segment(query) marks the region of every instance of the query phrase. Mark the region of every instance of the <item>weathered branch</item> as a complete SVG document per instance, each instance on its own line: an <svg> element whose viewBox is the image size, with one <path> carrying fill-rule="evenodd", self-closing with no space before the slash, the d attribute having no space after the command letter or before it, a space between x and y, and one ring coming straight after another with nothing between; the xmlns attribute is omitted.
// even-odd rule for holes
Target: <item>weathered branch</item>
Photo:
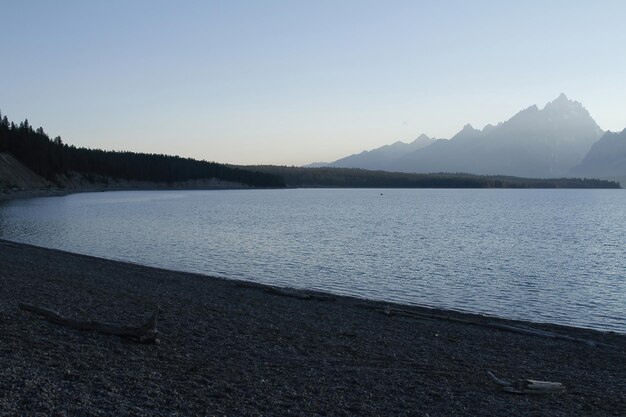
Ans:
<svg viewBox="0 0 626 417"><path fill-rule="evenodd" d="M38 315L50 322L79 330L83 330L94 331L105 334L123 337L141 343L155 343L157 334L156 326L159 309L157 308L146 323L140 326L121 326L108 323L103 323L92 321L83 321L71 319L63 316L55 311L25 303L20 303L19 307L24 310Z"/></svg>
<svg viewBox="0 0 626 417"><path fill-rule="evenodd" d="M287 289L288 288L269 287L262 289L267 293L286 297L299 299L304 300L329 301L333 301L335 298L331 296L324 295L302 291Z"/></svg>
<svg viewBox="0 0 626 417"><path fill-rule="evenodd" d="M545 394L556 393L565 391L565 386L559 382L539 381L538 380L522 379L516 380L512 382L497 377L491 372L487 370L487 373L494 383L502 387L503 390L507 392L519 394Z"/></svg>
<svg viewBox="0 0 626 417"><path fill-rule="evenodd" d="M457 323L470 324L478 324L475 322L444 315L428 313L425 313L409 310L392 308L388 306L385 309L381 310L384 314L394 316L392 315L410 317L420 319L432 319L448 321Z"/></svg>
<svg viewBox="0 0 626 417"><path fill-rule="evenodd" d="M496 377L491 371L487 370L487 373L494 383L501 386L510 386L511 384L511 382Z"/></svg>

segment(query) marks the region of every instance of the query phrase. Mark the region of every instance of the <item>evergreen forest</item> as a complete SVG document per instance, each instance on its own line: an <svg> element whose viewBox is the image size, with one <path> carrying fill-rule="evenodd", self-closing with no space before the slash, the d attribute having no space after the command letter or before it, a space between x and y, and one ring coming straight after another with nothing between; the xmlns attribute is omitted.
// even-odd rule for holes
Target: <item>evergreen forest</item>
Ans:
<svg viewBox="0 0 626 417"><path fill-rule="evenodd" d="M166 155L102 150L98 149L78 148L72 145L65 144L59 136L52 139L44 132L43 128L33 129L27 119L17 125L0 113L0 152L10 153L23 164L39 175L54 182L56 176L72 172L80 173L88 177L100 176L117 179L159 182L175 182L191 180L215 178L219 180L241 183L253 187L281 187L285 185L281 178L271 173L262 173L217 163Z"/></svg>
<svg viewBox="0 0 626 417"><path fill-rule="evenodd" d="M283 178L287 187L293 187L312 188L316 187L387 188L621 188L618 182L594 179L564 178L553 178L543 179L506 176L477 175L460 173L438 173L424 174L378 171L353 168L330 168L324 167L318 168L259 165L244 167L257 171L274 174Z"/></svg>

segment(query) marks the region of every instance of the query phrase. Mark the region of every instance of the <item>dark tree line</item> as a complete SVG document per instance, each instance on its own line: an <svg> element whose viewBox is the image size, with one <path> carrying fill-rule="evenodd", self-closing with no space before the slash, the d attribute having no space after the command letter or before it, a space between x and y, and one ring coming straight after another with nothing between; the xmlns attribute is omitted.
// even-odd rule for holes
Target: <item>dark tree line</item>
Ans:
<svg viewBox="0 0 626 417"><path fill-rule="evenodd" d="M253 166L248 168L277 175L284 178L286 185L290 187L342 187L365 188L620 188L619 183L612 181L589 179L564 178L558 179L539 179L504 176L477 175L458 173L444 173L422 174L379 171L345 168L309 168L278 166Z"/></svg>
<svg viewBox="0 0 626 417"><path fill-rule="evenodd" d="M63 143L59 136L51 140L41 127L35 130L27 120L16 125L0 114L0 152L9 152L26 166L46 179L54 181L57 176L72 172L80 173L91 179L97 176L108 178L160 182L174 182L190 180L215 178L219 180L235 182L257 187L335 187L370 188L621 188L617 182L591 179L533 179L502 176L484 176L465 174L418 174L339 168L307 168L276 166L257 166L239 167L167 155L109 151L81 148Z"/></svg>
<svg viewBox="0 0 626 417"><path fill-rule="evenodd" d="M16 125L0 113L0 152L9 152L26 166L46 179L54 181L57 175L76 172L89 176L94 175L119 179L161 182L173 182L190 180L215 178L219 180L236 182L256 187L284 187L283 179L271 173L263 173L216 163L159 154L149 154L130 152L107 151L96 149L78 148L71 145L64 144L59 136L52 140L41 127L35 130L27 120Z"/></svg>

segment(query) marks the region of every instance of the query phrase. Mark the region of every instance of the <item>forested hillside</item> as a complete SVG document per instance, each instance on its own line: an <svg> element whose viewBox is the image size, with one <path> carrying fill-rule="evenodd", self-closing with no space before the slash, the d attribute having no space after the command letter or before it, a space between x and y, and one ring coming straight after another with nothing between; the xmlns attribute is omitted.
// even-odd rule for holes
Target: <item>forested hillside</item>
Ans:
<svg viewBox="0 0 626 417"><path fill-rule="evenodd" d="M506 176L484 176L459 173L451 174L445 173L423 174L400 173L344 168L314 168L275 166L245 166L247 168L273 174L282 177L288 187L343 187L366 188L620 188L619 183L612 181L570 178L552 179L522 178Z"/></svg>
<svg viewBox="0 0 626 417"><path fill-rule="evenodd" d="M620 188L617 182L594 180L568 179L530 179L505 176L485 176L465 174L415 174L340 168L304 168L277 166L250 166L240 167L173 156L81 148L63 143L60 137L51 139L42 128L34 129L27 120L16 125L0 114L0 153L9 153L35 173L54 183L58 183L59 174L79 173L88 179L104 178L169 183L214 178L218 180L239 183L254 187L318 187L421 188Z"/></svg>
<svg viewBox="0 0 626 417"><path fill-rule="evenodd" d="M276 175L227 166L222 164L172 156L129 152L106 151L97 149L78 148L72 145L64 144L59 136L52 140L41 127L35 130L27 120L16 125L0 114L0 152L9 152L26 166L46 179L54 181L56 176L70 172L77 172L87 176L100 176L118 179L160 182L172 182L213 178L224 181L235 182L255 187L284 187L282 179Z"/></svg>

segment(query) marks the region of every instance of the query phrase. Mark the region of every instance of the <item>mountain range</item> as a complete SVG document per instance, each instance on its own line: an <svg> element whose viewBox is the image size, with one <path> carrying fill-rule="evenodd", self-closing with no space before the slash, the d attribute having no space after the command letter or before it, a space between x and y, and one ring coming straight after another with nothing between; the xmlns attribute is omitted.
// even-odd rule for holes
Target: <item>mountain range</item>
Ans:
<svg viewBox="0 0 626 417"><path fill-rule="evenodd" d="M622 178L626 179L626 129L619 133L606 132L597 142L593 144L590 150L579 165L572 170L573 175L585 177L612 178Z"/></svg>
<svg viewBox="0 0 626 417"><path fill-rule="evenodd" d="M483 175L507 175L532 178L552 178L569 176L606 177L626 177L626 130L618 134L603 131L597 124L581 103L569 99L562 93L558 98L548 103L541 109L534 105L519 112L508 120L496 125L487 125L481 131L468 124L450 139L433 139L423 134L410 143L398 142L375 149L348 156L329 163L316 163L308 166L318 166L368 169L400 172L423 173L445 172L454 173L467 173Z"/></svg>

